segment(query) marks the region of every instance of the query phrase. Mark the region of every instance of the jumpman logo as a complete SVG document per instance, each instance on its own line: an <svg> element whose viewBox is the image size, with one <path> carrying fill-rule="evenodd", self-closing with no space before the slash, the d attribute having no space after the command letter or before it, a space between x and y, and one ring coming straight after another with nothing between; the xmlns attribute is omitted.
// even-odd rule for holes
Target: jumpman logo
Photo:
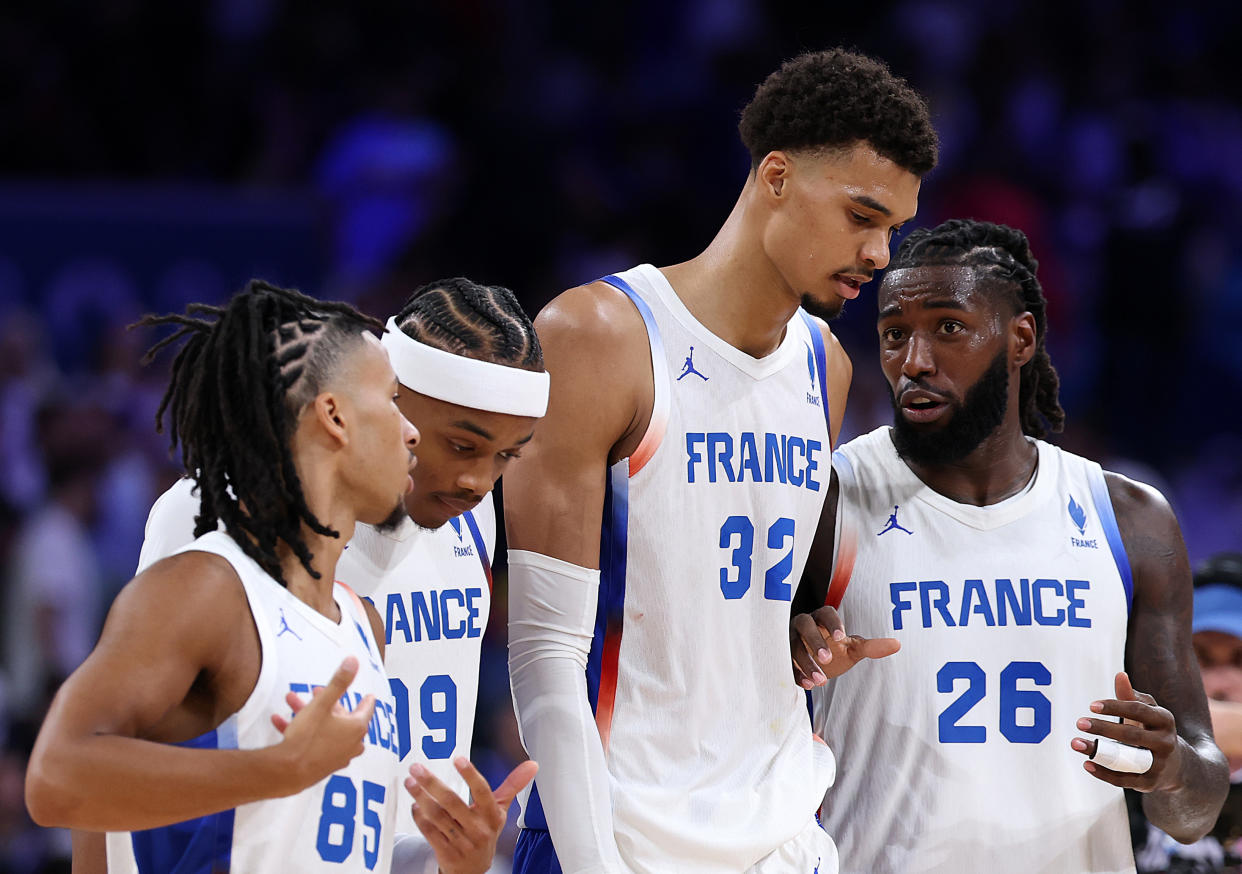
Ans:
<svg viewBox="0 0 1242 874"><path fill-rule="evenodd" d="M882 531L877 534L877 537L889 531L894 529L903 531L911 536L914 533L901 525L897 520L897 511L900 505L895 505L893 513L889 517L887 525Z"/></svg>
<svg viewBox="0 0 1242 874"><path fill-rule="evenodd" d="M687 356L683 365L683 370L681 374L676 380L679 381L686 376L692 373L700 377L706 382L709 378L701 373L694 367L693 360L693 356L694 346L689 346L689 355Z"/></svg>
<svg viewBox="0 0 1242 874"><path fill-rule="evenodd" d="M282 635L287 632L293 635L297 639L301 642L302 638L288 624L283 612L283 607L280 610L280 626L277 637Z"/></svg>

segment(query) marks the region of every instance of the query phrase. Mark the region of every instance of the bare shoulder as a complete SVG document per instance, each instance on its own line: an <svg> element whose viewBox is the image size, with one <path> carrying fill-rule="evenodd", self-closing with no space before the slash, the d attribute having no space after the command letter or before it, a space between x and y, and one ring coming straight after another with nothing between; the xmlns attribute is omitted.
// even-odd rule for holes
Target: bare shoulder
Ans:
<svg viewBox="0 0 1242 874"><path fill-rule="evenodd" d="M642 318L635 306L625 294L606 282L597 281L567 290L552 300L536 317L535 326L546 354L550 350L557 356L571 355L609 367L626 362L634 351L646 349L646 333Z"/></svg>
<svg viewBox="0 0 1242 874"><path fill-rule="evenodd" d="M1104 476L1117 520L1119 530L1128 555L1132 558L1172 558L1179 549L1184 556L1185 550L1176 518L1169 503L1159 490L1147 484L1110 471L1105 471Z"/></svg>
<svg viewBox="0 0 1242 874"><path fill-rule="evenodd" d="M234 635L236 629L248 630L250 613L249 604L237 573L228 561L212 553L189 550L158 561L127 584L118 595L109 613L101 643L113 641L110 629L121 633L122 637L150 635L160 637L174 636L189 647L197 643L206 648L225 642Z"/></svg>
<svg viewBox="0 0 1242 874"><path fill-rule="evenodd" d="M545 443L564 424L574 436L574 440L584 439L588 445L624 454L634 436L641 433L651 412L653 392L651 353L643 318L626 294L605 282L599 281L565 291L548 304L535 320L552 386L548 414L537 430L536 441Z"/></svg>

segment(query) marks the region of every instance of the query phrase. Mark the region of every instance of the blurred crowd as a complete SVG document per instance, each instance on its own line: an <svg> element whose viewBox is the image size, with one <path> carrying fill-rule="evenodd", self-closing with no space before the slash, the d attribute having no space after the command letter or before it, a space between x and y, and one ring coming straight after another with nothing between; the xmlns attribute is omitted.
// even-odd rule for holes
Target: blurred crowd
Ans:
<svg viewBox="0 0 1242 874"><path fill-rule="evenodd" d="M413 3L260 0L112 1L103 5L48 0L2 7L0 15L0 487L0 654L0 871L58 871L67 851L63 835L31 829L20 797L24 759L52 690L92 646L108 604L134 570L148 506L179 472L153 425L168 362L138 363L152 336L124 330L142 312L222 299L254 274L387 317L413 288L433 278L460 274L513 288L532 313L559 290L638 262L673 263L700 251L732 205L748 167L735 131L737 112L766 74L799 50L845 44L878 55L929 97L942 142L942 164L925 182L918 224L961 215L1013 224L1029 234L1049 301L1051 355L1061 374L1068 447L1160 487L1178 511L1193 562L1242 546L1242 281L1242 81L1234 58L1242 5L1226 0L1157 4L1101 0L909 0L855 4L704 0L587 4L557 0L423 0ZM498 776L519 753L505 675L503 585L498 585L480 695L476 758ZM889 402L875 363L874 297L865 293L836 326L856 365L846 438L889 420Z"/></svg>

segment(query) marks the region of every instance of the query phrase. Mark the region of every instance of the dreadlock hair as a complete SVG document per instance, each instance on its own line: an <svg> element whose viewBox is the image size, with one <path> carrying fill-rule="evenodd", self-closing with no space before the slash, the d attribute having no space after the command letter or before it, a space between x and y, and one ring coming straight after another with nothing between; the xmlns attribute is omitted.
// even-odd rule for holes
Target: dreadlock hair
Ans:
<svg viewBox="0 0 1242 874"><path fill-rule="evenodd" d="M394 319L405 334L426 344L461 356L538 372L544 369L542 351L533 325L512 291L500 286L484 286L463 277L456 277L426 284L412 294Z"/></svg>
<svg viewBox="0 0 1242 874"><path fill-rule="evenodd" d="M804 53L788 61L766 78L742 112L738 132L751 157L752 171L771 150L841 150L862 142L869 143L876 153L919 177L935 167L938 157L938 139L925 102L903 79L894 75L882 61L839 48Z"/></svg>
<svg viewBox="0 0 1242 874"><path fill-rule="evenodd" d="M1002 225L973 220L951 219L932 229L916 229L905 238L889 266L889 270L930 265L964 265L972 268L980 287L994 294L1003 292L1017 313L1028 311L1034 316L1036 327L1036 353L1021 369L1019 405L1021 426L1025 434L1038 438L1063 430L1065 414L1058 400L1059 377L1046 350L1046 301L1036 274L1038 263L1030 252L1028 240L1022 231Z"/></svg>
<svg viewBox="0 0 1242 874"><path fill-rule="evenodd" d="M172 363L170 382L156 414L157 431L163 433L164 412L169 411L170 453L180 442L184 469L197 481L201 504L195 527L195 537L216 529L220 521L239 546L281 585L286 585L277 551L278 541L285 541L314 579L322 576L311 566L312 556L303 538L302 523L321 536L340 537L338 532L320 522L307 505L289 445L302 410L321 391L351 350L363 342L362 332L368 328L383 330L382 324L344 303L322 301L253 279L223 307L191 303L185 314L147 315L134 326L178 326L177 330L151 347L143 358L144 365L167 346L188 337Z"/></svg>

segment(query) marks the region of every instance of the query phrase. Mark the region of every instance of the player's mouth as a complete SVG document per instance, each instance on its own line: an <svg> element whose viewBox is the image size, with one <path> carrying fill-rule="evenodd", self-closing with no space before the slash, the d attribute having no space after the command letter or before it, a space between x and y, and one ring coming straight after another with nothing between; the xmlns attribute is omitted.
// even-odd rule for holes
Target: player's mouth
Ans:
<svg viewBox="0 0 1242 874"><path fill-rule="evenodd" d="M467 512L477 506L483 498L471 498L467 499L457 498L451 498L437 493L436 499L452 511L454 516Z"/></svg>
<svg viewBox="0 0 1242 874"><path fill-rule="evenodd" d="M923 389L913 389L903 392L900 398L900 406L903 415L906 420L913 423L926 423L936 421L950 409L950 405L944 397Z"/></svg>
<svg viewBox="0 0 1242 874"><path fill-rule="evenodd" d="M849 300L857 298L860 293L862 285L871 279L871 277L850 274L838 273L831 277L838 286L838 292L842 298Z"/></svg>

